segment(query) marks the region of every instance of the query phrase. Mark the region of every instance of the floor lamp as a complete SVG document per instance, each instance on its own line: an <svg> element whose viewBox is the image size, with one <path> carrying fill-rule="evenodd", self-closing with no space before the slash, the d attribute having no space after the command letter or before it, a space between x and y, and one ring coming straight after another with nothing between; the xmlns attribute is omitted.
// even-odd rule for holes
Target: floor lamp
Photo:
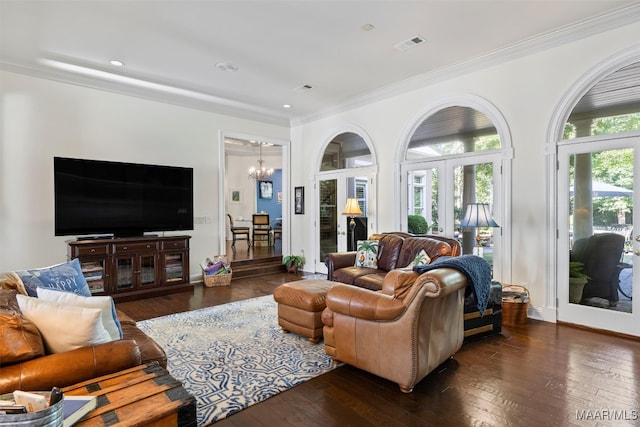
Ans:
<svg viewBox="0 0 640 427"><path fill-rule="evenodd" d="M350 219L349 226L351 230L351 236L352 250L356 250L355 243L355 227L356 225L354 217L359 216L363 214L359 206L358 202L356 198L348 198L347 203L344 210L343 209L342 215L347 215L351 217Z"/></svg>
<svg viewBox="0 0 640 427"><path fill-rule="evenodd" d="M478 228L483 227L499 227L499 226L492 217L490 211L489 204L483 203L472 203L467 205L466 213L460 224L461 228L476 228L476 245L473 249L473 254L482 257L483 255L483 249L480 243L481 240Z"/></svg>

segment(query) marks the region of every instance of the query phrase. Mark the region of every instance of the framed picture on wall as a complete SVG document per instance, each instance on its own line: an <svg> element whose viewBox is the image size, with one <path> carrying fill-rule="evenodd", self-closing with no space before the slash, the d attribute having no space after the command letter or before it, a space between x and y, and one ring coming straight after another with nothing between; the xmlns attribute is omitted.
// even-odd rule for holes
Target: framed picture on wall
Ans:
<svg viewBox="0 0 640 427"><path fill-rule="evenodd" d="M261 199L272 199L273 193L273 182L271 181L260 181L259 186L259 194Z"/></svg>
<svg viewBox="0 0 640 427"><path fill-rule="evenodd" d="M294 202L295 214L304 214L304 187L295 187L294 190Z"/></svg>
<svg viewBox="0 0 640 427"><path fill-rule="evenodd" d="M240 190L234 189L235 190L231 190L231 202L234 203L240 203L241 200L240 193L241 195Z"/></svg>

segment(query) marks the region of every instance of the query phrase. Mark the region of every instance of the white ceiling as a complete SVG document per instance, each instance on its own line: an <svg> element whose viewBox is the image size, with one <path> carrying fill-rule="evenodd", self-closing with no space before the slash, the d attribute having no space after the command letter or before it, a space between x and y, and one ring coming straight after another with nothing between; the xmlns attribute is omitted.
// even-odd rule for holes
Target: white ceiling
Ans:
<svg viewBox="0 0 640 427"><path fill-rule="evenodd" d="M466 1L316 1L310 0L270 1L12 1L0 0L0 68L208 110L284 124L305 122L329 113L411 89L419 85L559 43L640 20L640 2L611 0L513 1L470 0ZM427 41L404 51L396 50L393 45L419 35ZM219 70L219 62L238 66L237 72ZM121 69L108 64L114 58L126 63ZM295 90L302 85L311 85L310 91ZM361 28L370 23L375 27L367 32ZM103 72L97 75L87 75L88 70ZM113 77L126 77L117 82Z"/></svg>

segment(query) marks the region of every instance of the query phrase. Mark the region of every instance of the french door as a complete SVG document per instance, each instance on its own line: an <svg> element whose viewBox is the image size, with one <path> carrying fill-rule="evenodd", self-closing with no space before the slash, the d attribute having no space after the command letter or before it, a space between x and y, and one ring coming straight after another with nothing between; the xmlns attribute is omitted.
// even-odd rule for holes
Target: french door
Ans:
<svg viewBox="0 0 640 427"><path fill-rule="evenodd" d="M352 249L353 243L358 239L366 238L375 230L373 212L374 201L373 180L374 173L365 168L357 168L339 172L325 173L319 175L316 182L317 198L316 227L317 231L317 247L315 261L315 272L328 273L324 260L327 253L338 252L344 252ZM351 217L342 214L348 198L356 198L363 214L354 218L355 228L355 233L352 237L349 225Z"/></svg>
<svg viewBox="0 0 640 427"><path fill-rule="evenodd" d="M637 299L639 275L634 273L640 265L640 229L634 229L634 224L640 224L639 198L635 197L635 191L640 188L640 181L634 171L640 170L640 158L638 151L640 136L568 143L558 147L559 172L558 177L558 228L557 269L557 320L625 334L640 336L640 304ZM621 254L615 253L614 265L597 266L602 271L611 269L612 273L609 281L611 292L589 285L582 290L569 283L569 270L570 254L575 242L599 233L615 233L625 236L625 243ZM615 185L624 182L625 186Z"/></svg>
<svg viewBox="0 0 640 427"><path fill-rule="evenodd" d="M481 236L480 244L484 247L482 252L483 256L495 269L501 259L498 255L502 247L500 229L489 228L474 230L460 229L459 225L464 216L466 207L470 203L488 203L492 209L493 217L500 226L504 225L501 214L503 203L499 189L501 182L501 169L502 156L498 154L473 155L446 159L403 164L401 168L402 178L401 205L403 209L401 216L401 225L406 231L410 215L424 217L428 225L428 233L457 238L461 243L464 253L471 253L476 242L476 237Z"/></svg>

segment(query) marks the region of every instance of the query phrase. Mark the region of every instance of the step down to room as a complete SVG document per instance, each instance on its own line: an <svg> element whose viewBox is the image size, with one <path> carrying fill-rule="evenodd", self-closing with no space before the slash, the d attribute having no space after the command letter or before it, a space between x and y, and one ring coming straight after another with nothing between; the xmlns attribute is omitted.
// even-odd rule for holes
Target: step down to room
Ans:
<svg viewBox="0 0 640 427"><path fill-rule="evenodd" d="M286 268L282 263L282 256L271 256L273 257L268 257L250 260L239 260L230 262L233 274L233 278L257 276L261 275L286 272Z"/></svg>

